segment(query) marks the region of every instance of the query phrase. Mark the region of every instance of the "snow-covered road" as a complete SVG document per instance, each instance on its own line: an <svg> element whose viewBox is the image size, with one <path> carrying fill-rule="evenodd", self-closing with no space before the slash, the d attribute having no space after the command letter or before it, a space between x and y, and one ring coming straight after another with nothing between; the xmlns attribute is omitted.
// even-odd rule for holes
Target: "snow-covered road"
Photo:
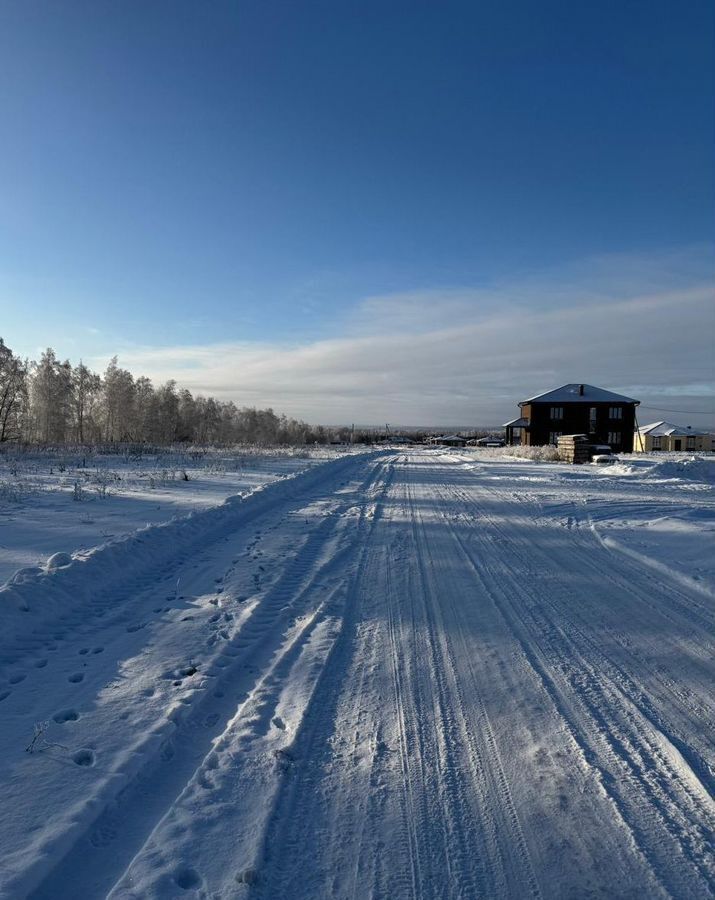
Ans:
<svg viewBox="0 0 715 900"><path fill-rule="evenodd" d="M173 556L157 536L145 538L153 549L122 574L91 560L0 592L13 616L0 641L2 732L0 736L0 898L53 898L338 898L707 897L715 894L714 691L715 604L708 584L614 542L599 525L610 503L669 504L661 488L616 490L598 473L512 462L474 467L458 455L418 452L363 454L338 460L270 486L252 498L199 515L177 535ZM38 607L65 578L64 597L82 579L93 588L65 606ZM705 484L697 499L703 516L713 516L712 492ZM25 753L35 722L46 722L36 753Z"/></svg>

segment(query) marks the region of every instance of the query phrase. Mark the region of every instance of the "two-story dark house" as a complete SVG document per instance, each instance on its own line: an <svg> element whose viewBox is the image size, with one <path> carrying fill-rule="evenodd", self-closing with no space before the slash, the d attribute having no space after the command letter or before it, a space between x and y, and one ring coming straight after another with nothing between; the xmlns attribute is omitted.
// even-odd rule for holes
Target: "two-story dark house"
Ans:
<svg viewBox="0 0 715 900"><path fill-rule="evenodd" d="M520 417L505 424L507 445L523 444L533 446L556 444L559 435L576 434L587 434L593 443L608 444L614 451L633 452L633 435L635 427L635 409L640 401L589 384L567 384L563 386L520 402L521 413Z"/></svg>

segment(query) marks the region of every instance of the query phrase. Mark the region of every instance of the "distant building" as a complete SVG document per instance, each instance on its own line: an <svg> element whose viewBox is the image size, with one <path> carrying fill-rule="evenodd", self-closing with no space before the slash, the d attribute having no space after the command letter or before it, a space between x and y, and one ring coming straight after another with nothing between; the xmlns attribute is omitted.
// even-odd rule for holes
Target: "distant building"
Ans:
<svg viewBox="0 0 715 900"><path fill-rule="evenodd" d="M640 401L595 386L584 384L568 384L520 402L521 416L505 424L505 437L507 445L541 446L551 444L556 445L561 435L585 434L592 443L607 444L615 451L632 452L635 423L635 409Z"/></svg>
<svg viewBox="0 0 715 900"><path fill-rule="evenodd" d="M489 436L480 438L467 440L467 444L471 446L493 448L503 447L505 445L505 441L501 438L492 436Z"/></svg>
<svg viewBox="0 0 715 900"><path fill-rule="evenodd" d="M689 426L680 426L662 421L643 426L635 432L634 451L639 452L664 451L686 452L691 451L709 451L713 449L713 435L705 431L694 429Z"/></svg>
<svg viewBox="0 0 715 900"><path fill-rule="evenodd" d="M467 440L468 439L460 435L445 435L441 436L437 436L430 438L429 443L445 446L458 447L465 447Z"/></svg>

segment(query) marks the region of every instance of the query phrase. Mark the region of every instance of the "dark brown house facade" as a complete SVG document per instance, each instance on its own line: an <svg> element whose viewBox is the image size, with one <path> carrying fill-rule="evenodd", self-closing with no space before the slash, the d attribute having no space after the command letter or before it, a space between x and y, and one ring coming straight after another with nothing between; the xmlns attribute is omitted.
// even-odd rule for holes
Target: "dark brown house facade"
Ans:
<svg viewBox="0 0 715 900"><path fill-rule="evenodd" d="M615 451L632 453L635 425L635 410L640 401L587 384L568 384L518 403L521 410L520 417L505 424L507 444L538 446L555 444L560 435L587 434L593 443L607 444Z"/></svg>

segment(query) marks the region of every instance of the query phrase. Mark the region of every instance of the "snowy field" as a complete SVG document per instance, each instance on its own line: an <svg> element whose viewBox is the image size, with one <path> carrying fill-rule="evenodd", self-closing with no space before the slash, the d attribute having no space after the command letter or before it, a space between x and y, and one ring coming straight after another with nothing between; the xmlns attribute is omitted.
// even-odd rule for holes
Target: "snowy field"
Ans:
<svg viewBox="0 0 715 900"><path fill-rule="evenodd" d="M144 526L163 522L174 516L220 504L229 496L242 494L346 451L329 448L272 450L245 448L234 450L167 451L149 455L42 452L0 455L0 585L22 567L41 565L55 552L69 552L90 548Z"/></svg>
<svg viewBox="0 0 715 900"><path fill-rule="evenodd" d="M513 459L504 451L382 450L317 460L286 457L215 474L197 465L187 481L147 485L147 472L128 463L114 495L74 501L75 473L24 472L28 491L0 502L5 571L43 561L0 588L0 897L5 898L404 898L705 898L715 893L714 828L715 458L628 456L617 465L575 467Z"/></svg>

